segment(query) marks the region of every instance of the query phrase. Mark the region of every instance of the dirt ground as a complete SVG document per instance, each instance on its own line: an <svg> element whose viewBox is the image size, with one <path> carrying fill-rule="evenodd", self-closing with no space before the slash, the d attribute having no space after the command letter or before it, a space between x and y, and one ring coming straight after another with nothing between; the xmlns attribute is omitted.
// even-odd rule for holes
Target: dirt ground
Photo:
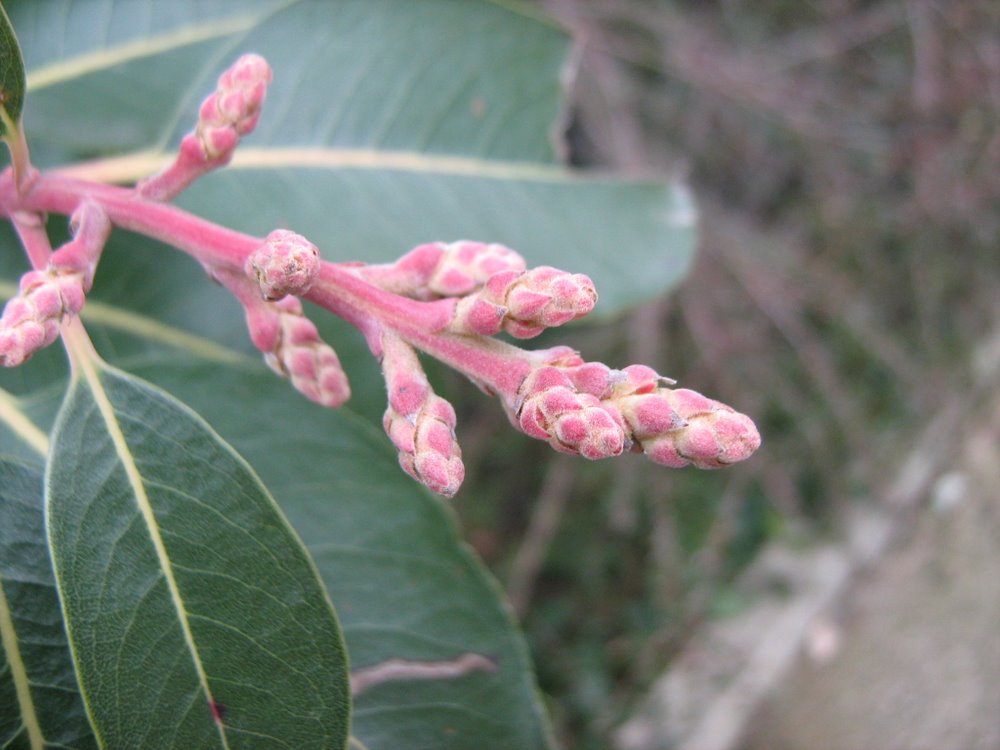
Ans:
<svg viewBox="0 0 1000 750"><path fill-rule="evenodd" d="M1000 750L1000 396L969 427L964 437L941 434L942 443L961 437L964 446L954 468L939 479L930 502L921 509L912 530L859 585L840 614L814 644L812 659L805 657L758 717L743 750Z"/></svg>

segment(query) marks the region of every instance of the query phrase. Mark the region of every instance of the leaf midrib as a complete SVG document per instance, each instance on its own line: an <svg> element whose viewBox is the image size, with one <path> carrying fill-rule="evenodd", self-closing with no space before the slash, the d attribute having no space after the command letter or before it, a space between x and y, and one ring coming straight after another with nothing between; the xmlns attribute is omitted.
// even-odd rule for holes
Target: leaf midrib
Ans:
<svg viewBox="0 0 1000 750"><path fill-rule="evenodd" d="M226 170L272 169L283 168L371 171L379 170L498 180L555 184L597 182L621 178L589 172L586 177L562 165L414 151L316 146L302 146L277 146L245 147L238 149ZM130 183L164 169L174 158L174 154L158 149L146 149L108 158L71 164L52 170L61 175L107 183Z"/></svg>
<svg viewBox="0 0 1000 750"><path fill-rule="evenodd" d="M260 21L266 14L247 14L194 25L184 26L160 36L149 36L115 46L108 47L43 65L26 73L27 89L31 92L70 81L81 76L110 68L120 64L215 38L219 38L251 29Z"/></svg>
<svg viewBox="0 0 1000 750"><path fill-rule="evenodd" d="M44 459L48 452L49 441L47 435L35 425L19 407L15 398L4 390L0 388L0 423L6 424L12 432Z"/></svg>
<svg viewBox="0 0 1000 750"><path fill-rule="evenodd" d="M187 611L174 574L172 564L150 502L142 475L132 455L112 405L104 388L96 361L96 354L75 333L82 333L82 326L64 336L75 366L74 377L80 377L84 379L107 430L115 451L135 497L136 505L144 521L161 569L189 652L203 692L209 701L213 700L206 672L190 624ZM216 721L215 725L224 749L230 750L224 725Z"/></svg>

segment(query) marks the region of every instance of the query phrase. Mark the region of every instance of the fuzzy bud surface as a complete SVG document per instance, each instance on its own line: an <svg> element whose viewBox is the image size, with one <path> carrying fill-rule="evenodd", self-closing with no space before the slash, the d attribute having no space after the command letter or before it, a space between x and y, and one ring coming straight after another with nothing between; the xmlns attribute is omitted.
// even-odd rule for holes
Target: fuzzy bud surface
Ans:
<svg viewBox="0 0 1000 750"><path fill-rule="evenodd" d="M606 402L618 411L627 427L634 450L640 451L655 462L675 469L691 464L703 469L720 468L746 459L758 449L762 440L752 420L728 406L689 389L672 389L658 384L662 379L652 370L644 366L631 366L623 371L624 377L613 386Z"/></svg>
<svg viewBox="0 0 1000 750"><path fill-rule="evenodd" d="M558 452L577 454L593 460L620 455L626 447L626 435L614 412L606 408L596 396L578 391L566 373L555 367L543 367L537 369L528 376L519 390L519 399L510 413L513 424L530 436L545 440Z"/></svg>
<svg viewBox="0 0 1000 750"><path fill-rule="evenodd" d="M658 391L638 398L638 402L632 405L626 418L633 426L637 441L644 453L653 461L669 467L682 467L690 464L703 469L721 468L748 458L760 447L761 440L758 430L751 419L724 404L687 389L674 390L663 388ZM659 430L669 412L673 412L677 427Z"/></svg>
<svg viewBox="0 0 1000 750"><path fill-rule="evenodd" d="M478 291L459 300L456 306L452 329L459 332L483 335L494 335L502 330L517 338L531 338L538 335L546 328L559 326L590 313L597 301L597 292L591 280L583 274L573 274L550 267L542 266L525 271L505 270L494 273Z"/></svg>
<svg viewBox="0 0 1000 750"><path fill-rule="evenodd" d="M417 246L393 263L366 267L363 271L365 277L382 288L409 297L422 300L463 297L479 289L491 275L501 271L523 271L526 267L525 259L512 249L499 244L463 240L451 243L433 242Z"/></svg>
<svg viewBox="0 0 1000 750"><path fill-rule="evenodd" d="M86 294L91 287L97 262L111 229L107 215L97 204L84 200L72 215L71 226L74 238L51 254L47 270L26 272L20 279L18 295L8 301L0 318L0 366L12 367L22 364L36 351L49 345L57 338L64 317L78 315L85 302Z"/></svg>
<svg viewBox="0 0 1000 750"><path fill-rule="evenodd" d="M319 250L303 236L288 230L273 230L262 245L248 257L245 268L247 275L258 283L265 299L276 300L288 295L301 295L308 291L318 275L321 263Z"/></svg>
<svg viewBox="0 0 1000 750"><path fill-rule="evenodd" d="M8 301L0 318L0 366L15 367L27 360L34 352L53 343L58 336L61 322L65 316L78 314L83 305L85 297L83 271L51 269L45 271L30 271L22 277L19 286L19 294Z"/></svg>
<svg viewBox="0 0 1000 750"><path fill-rule="evenodd" d="M450 403L433 393L413 349L391 333L382 336L382 365L388 392L388 406L383 417L383 427L397 449L399 464L409 475L435 492L451 498L460 487L465 475L460 449L455 435L456 415Z"/></svg>
<svg viewBox="0 0 1000 750"><path fill-rule="evenodd" d="M526 262L519 253L501 244L476 242L463 240L447 244L443 243L434 243L441 248L441 256L427 282L428 289L432 294L442 297L455 297L464 296L474 291L485 283L492 275L504 271L520 272L526 270Z"/></svg>
<svg viewBox="0 0 1000 750"><path fill-rule="evenodd" d="M289 378L294 387L311 400L325 406L337 408L350 398L350 387L346 375L334 350L321 339L315 326L303 313L302 305L296 297L288 296L272 304L278 314L276 339L272 349L265 353L265 361L276 373Z"/></svg>
<svg viewBox="0 0 1000 750"><path fill-rule="evenodd" d="M201 105L195 134L209 160L228 158L241 137L251 132L257 124L267 88L272 78L270 66L262 56L246 53L219 77L217 89Z"/></svg>

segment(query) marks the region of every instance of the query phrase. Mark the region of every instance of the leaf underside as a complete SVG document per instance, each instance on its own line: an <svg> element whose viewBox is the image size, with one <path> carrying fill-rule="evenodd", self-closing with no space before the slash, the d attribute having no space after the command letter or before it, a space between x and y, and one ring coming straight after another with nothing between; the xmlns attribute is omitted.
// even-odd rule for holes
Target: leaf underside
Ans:
<svg viewBox="0 0 1000 750"><path fill-rule="evenodd" d="M420 489L398 469L395 456L380 430L345 410L319 410L263 368L243 368L178 357L142 363L136 372L179 394L203 415L252 463L275 494L313 556L334 602L345 634L353 668L364 668L397 658L415 661L445 661L469 652L483 655L497 664L494 672L478 671L453 679L390 682L370 689L355 699L351 731L371 750L392 750L399 747L441 750L539 750L550 747L545 718L535 688L527 650L493 580L460 539L450 508L443 500ZM217 396L222 390L234 401L255 402L254 409L239 411Z"/></svg>
<svg viewBox="0 0 1000 750"><path fill-rule="evenodd" d="M212 747L311 748L343 747L346 741L349 703L345 652L335 617L306 552L253 472L202 420L161 391L119 371L99 367L92 376L75 379L55 425L46 479L48 529L55 570L81 686L99 738L111 747Z"/></svg>

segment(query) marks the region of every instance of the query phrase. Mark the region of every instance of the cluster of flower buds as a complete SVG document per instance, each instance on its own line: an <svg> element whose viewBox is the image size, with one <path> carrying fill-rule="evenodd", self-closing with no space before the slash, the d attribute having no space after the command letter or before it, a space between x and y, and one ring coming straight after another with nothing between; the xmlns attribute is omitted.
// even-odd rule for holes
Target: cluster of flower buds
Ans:
<svg viewBox="0 0 1000 750"><path fill-rule="evenodd" d="M265 352L265 361L276 373L289 378L293 386L311 400L325 406L337 408L350 398L350 386L337 354L329 345L322 341L314 324L304 315L301 303L295 296L289 296L271 304L278 317L278 334L273 346Z"/></svg>
<svg viewBox="0 0 1000 750"><path fill-rule="evenodd" d="M592 458L610 457L629 450L643 453L656 463L676 469L690 464L703 469L719 468L747 459L760 446L760 436L752 420L728 406L691 390L668 388L671 382L644 365L633 365L618 371L600 363L584 362L572 350L553 349L553 363L536 368L518 389L514 398L504 400L510 420L525 433L548 441L555 449Z"/></svg>
<svg viewBox="0 0 1000 750"><path fill-rule="evenodd" d="M272 72L266 60L259 55L248 54L242 56L220 76L216 91L204 100L199 111L199 119L195 132L209 161L230 157L240 138L252 132L258 121L268 85L272 79Z"/></svg>
<svg viewBox="0 0 1000 750"><path fill-rule="evenodd" d="M289 379L295 388L311 400L328 407L339 407L351 396L349 383L336 352L320 338L316 326L305 315L298 295L304 294L313 284L319 272L320 262L318 249L304 237L288 230L274 230L245 261L245 277L223 274L217 277L243 303L252 340L264 354L266 363L277 373Z"/></svg>
<svg viewBox="0 0 1000 750"><path fill-rule="evenodd" d="M228 162L240 138L255 127L272 71L257 55L245 55L220 77L218 89L203 102L197 127L183 139L174 164L130 190L110 186L90 187L74 216L74 239L52 255L43 232L30 235L44 250L30 253L38 269L22 279L20 294L7 304L0 322L0 364L14 366L57 337L62 319L79 312L112 221L170 241L198 259L243 305L251 338L272 368L313 401L335 407L347 401L351 391L339 359L304 313L301 297L326 308L358 327L382 367L389 401L382 423L406 472L435 492L451 497L465 478L453 407L431 389L417 351L441 360L499 398L513 426L561 451L599 460L635 450L664 466L718 468L746 459L760 446L760 437L751 419L691 390L670 388L671 382L641 364L619 370L584 360L568 347L529 351L493 337L502 332L522 340L590 313L598 297L590 278L545 266L529 268L523 257L504 245L466 240L421 244L391 264L325 263L313 243L289 230L275 230L264 241L220 228L158 202L171 199L201 174ZM65 207L64 196L79 197L79 184L61 183L60 176L41 178L31 192L35 216Z"/></svg>
<svg viewBox="0 0 1000 750"><path fill-rule="evenodd" d="M569 273L545 265L525 271L501 271L491 275L476 293L467 295L457 302L451 329L458 333L469 333L490 336L504 331L517 338L533 338L547 328L559 326L590 313L596 303L597 293L591 280L586 275Z"/></svg>
<svg viewBox="0 0 1000 750"><path fill-rule="evenodd" d="M251 254L245 265L246 274L259 285L263 297L268 300L278 300L288 295L299 296L307 292L317 277L320 267L320 255L317 247L299 234L286 230L279 229L271 232L260 247Z"/></svg>
<svg viewBox="0 0 1000 750"><path fill-rule="evenodd" d="M402 319L389 312L394 305L380 305L373 294L364 306L372 325L393 331L392 341L406 341L443 360L500 399L513 425L528 435L548 442L557 451L598 459L620 455L626 451L641 452L655 462L670 467L718 468L746 459L759 447L760 437L751 419L726 406L687 389L671 389L672 382L645 366L635 365L617 371L601 363L586 362L566 346L530 352L489 337L503 330L524 339L584 315L592 309L598 296L589 278L548 267L529 269L519 254L500 245L464 241L421 245L390 265L358 267L355 273L381 290L423 301L424 307L409 307ZM394 406L398 382L433 403L439 433L436 467L458 458L458 447L453 445L454 411L430 394L417 358L412 352L406 356L387 357L383 362L391 399L384 425L400 452L400 462L411 475L442 494L452 494L455 478L428 480L428 473L414 468L414 459L424 448L413 439L417 409ZM447 325L440 326L440 304L450 305Z"/></svg>
<svg viewBox="0 0 1000 750"><path fill-rule="evenodd" d="M384 332L380 339L382 367L388 393L388 407L383 418L383 426L399 453L400 466L411 476L432 490L447 497L453 496L464 479L464 466L461 459L461 451L455 436L456 414L450 403L433 392L421 367L414 349L393 333Z"/></svg>
<svg viewBox="0 0 1000 750"><path fill-rule="evenodd" d="M51 344L58 336L62 321L69 316L76 316L83 307L86 293L90 290L97 261L109 234L111 225L104 211L93 202L84 202L73 215L71 222L72 239L52 254L45 270L34 270L23 275L19 283L19 294L8 301L0 318L0 366L11 367L21 364L35 352Z"/></svg>
<svg viewBox="0 0 1000 750"><path fill-rule="evenodd" d="M520 254L501 244L463 240L451 243L437 242L419 245L392 264L370 265L360 268L363 276L383 289L418 300L460 297L473 293L495 274L503 272L520 272L526 270L528 264Z"/></svg>
<svg viewBox="0 0 1000 750"><path fill-rule="evenodd" d="M411 253L416 254L429 247L441 254L434 264L427 280L427 289L430 294L442 297L458 297L470 294L482 285L495 274L506 272L520 272L527 269L526 260L517 252L501 244L466 241L450 243L434 243L417 248Z"/></svg>
<svg viewBox="0 0 1000 750"><path fill-rule="evenodd" d="M0 323L0 363L6 367L17 366L29 358L34 352L51 344L58 336L61 322L65 316L77 314L83 305L84 293L79 272L66 273L50 267L47 271L32 271L22 276L19 286L19 294L6 303Z"/></svg>
<svg viewBox="0 0 1000 750"><path fill-rule="evenodd" d="M534 370L526 377L518 390L518 397L508 409L508 414L515 426L530 436L547 441L557 451L581 455L593 460L621 455L626 446L626 436L621 424L596 395L578 390L566 373L557 367L543 366Z"/></svg>
<svg viewBox="0 0 1000 750"><path fill-rule="evenodd" d="M247 54L242 56L219 77L216 90L203 101L199 110L199 118L195 129L183 138L174 162L163 171L139 183L136 188L139 195L152 200L163 201L172 199L203 174L229 163L241 138L253 131L258 121L268 86L273 78L271 68L264 58L255 54Z"/></svg>

